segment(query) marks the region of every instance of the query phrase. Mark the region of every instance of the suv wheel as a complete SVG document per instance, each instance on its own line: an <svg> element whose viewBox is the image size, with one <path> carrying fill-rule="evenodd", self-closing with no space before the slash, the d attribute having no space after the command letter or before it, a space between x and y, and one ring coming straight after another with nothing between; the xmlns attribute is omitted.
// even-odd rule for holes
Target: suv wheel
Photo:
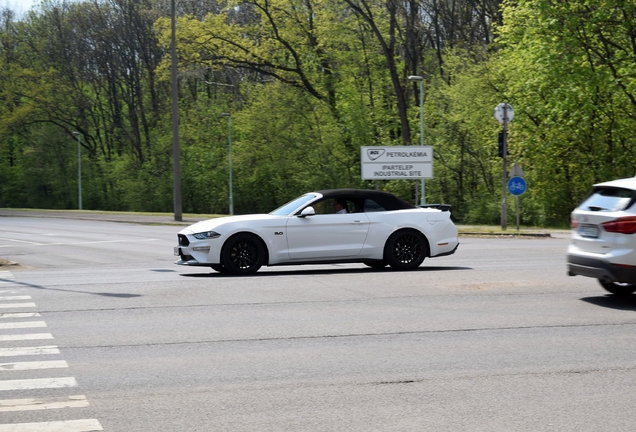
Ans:
<svg viewBox="0 0 636 432"><path fill-rule="evenodd" d="M625 296L630 295L636 291L636 285L627 283L610 282L601 280L598 281L604 289L613 294L621 296Z"/></svg>

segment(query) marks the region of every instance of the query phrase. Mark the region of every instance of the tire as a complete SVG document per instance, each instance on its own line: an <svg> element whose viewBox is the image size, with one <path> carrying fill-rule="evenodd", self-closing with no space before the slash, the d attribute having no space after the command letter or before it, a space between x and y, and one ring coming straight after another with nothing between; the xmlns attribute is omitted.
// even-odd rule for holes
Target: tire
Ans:
<svg viewBox="0 0 636 432"><path fill-rule="evenodd" d="M625 296L633 294L636 290L636 285L627 283L610 282L601 280L599 278L599 282L603 288L609 292L618 296Z"/></svg>
<svg viewBox="0 0 636 432"><path fill-rule="evenodd" d="M401 230L392 234L387 241L384 251L385 260L392 268L400 270L411 270L419 267L424 260L428 253L428 245L423 235L417 231L413 230Z"/></svg>
<svg viewBox="0 0 636 432"><path fill-rule="evenodd" d="M222 265L227 272L234 275L248 275L256 273L264 263L265 253L264 247L260 239L253 235L249 234L237 234L229 239L224 246L222 252L221 257Z"/></svg>
<svg viewBox="0 0 636 432"><path fill-rule="evenodd" d="M386 261L382 260L384 261L367 261L363 262L363 264L371 268L376 269L380 269L386 267L387 265Z"/></svg>

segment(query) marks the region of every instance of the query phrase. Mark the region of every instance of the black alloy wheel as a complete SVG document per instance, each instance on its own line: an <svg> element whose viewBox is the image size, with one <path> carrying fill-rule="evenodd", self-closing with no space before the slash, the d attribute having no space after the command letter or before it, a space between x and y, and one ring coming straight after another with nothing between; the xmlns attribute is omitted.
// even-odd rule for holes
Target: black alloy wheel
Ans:
<svg viewBox="0 0 636 432"><path fill-rule="evenodd" d="M402 270L410 270L419 267L427 255L428 247L425 239L423 235L417 231L413 230L400 230L389 237L385 246L385 259L392 268Z"/></svg>
<svg viewBox="0 0 636 432"><path fill-rule="evenodd" d="M264 263L265 252L263 244L256 236L248 234L237 234L229 239L223 248L221 258L224 269L230 274L239 275L247 275L256 273Z"/></svg>

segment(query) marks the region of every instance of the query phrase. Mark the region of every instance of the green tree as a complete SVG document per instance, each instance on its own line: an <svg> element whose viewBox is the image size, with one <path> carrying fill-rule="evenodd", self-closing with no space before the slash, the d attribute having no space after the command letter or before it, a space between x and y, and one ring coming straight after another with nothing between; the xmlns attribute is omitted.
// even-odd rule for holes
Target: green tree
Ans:
<svg viewBox="0 0 636 432"><path fill-rule="evenodd" d="M592 183L623 176L632 176L636 170L634 123L636 119L636 77L633 73L636 67L636 3L629 1L612 0L557 2L538 0L526 0L504 3L504 25L500 28L501 68L506 74L506 94L517 109L515 120L516 139L521 149L532 185L530 192L534 202L540 206L541 222L547 224L567 223L569 213L589 189Z"/></svg>

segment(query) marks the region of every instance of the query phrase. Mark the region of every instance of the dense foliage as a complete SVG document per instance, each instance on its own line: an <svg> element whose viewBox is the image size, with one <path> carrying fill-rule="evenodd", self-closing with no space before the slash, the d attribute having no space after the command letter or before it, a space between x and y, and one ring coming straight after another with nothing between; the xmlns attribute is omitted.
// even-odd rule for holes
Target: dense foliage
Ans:
<svg viewBox="0 0 636 432"><path fill-rule="evenodd" d="M502 189L502 160L497 157L498 122L493 118L493 107L506 100L515 108L515 119L509 126L509 162L518 162L525 171L529 189L521 198L523 224L565 226L569 213L594 182L635 175L636 75L636 5L630 1L607 0L556 2L542 0L358 0L177 0L177 43L183 212L228 213L229 133L232 141L234 209L236 213L266 212L304 191L336 187L382 188L412 201L418 181L363 181L360 177L360 146L419 144L419 84L408 80L409 75L424 76L425 144L434 147L434 178L426 181L426 201L452 203L454 217L464 223L498 223ZM81 150L83 209L173 211L170 46L170 0L45 0L22 17L5 8L0 17L0 206L69 209L78 207L78 146Z"/></svg>

